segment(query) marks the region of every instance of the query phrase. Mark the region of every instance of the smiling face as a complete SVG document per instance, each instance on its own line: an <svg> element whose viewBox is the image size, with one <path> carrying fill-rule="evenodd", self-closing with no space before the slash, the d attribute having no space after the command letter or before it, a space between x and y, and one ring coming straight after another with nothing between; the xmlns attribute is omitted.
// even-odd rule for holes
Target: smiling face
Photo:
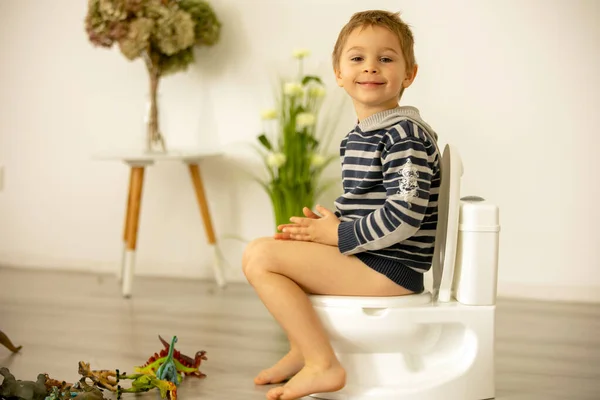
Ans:
<svg viewBox="0 0 600 400"><path fill-rule="evenodd" d="M359 121L378 112L394 108L398 106L399 95L403 89L411 85L416 75L417 65L407 71L405 62L398 37L387 28L375 25L355 28L349 35L342 49L339 60L339 64L335 70L336 79L339 86L344 88L353 100Z"/></svg>

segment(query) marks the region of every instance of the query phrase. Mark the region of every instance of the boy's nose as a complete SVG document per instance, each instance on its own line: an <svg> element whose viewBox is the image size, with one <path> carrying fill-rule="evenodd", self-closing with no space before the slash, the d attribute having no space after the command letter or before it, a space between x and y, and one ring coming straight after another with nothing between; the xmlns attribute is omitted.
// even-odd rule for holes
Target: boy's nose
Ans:
<svg viewBox="0 0 600 400"><path fill-rule="evenodd" d="M365 67L364 72L369 73L376 73L378 72L377 68L373 67Z"/></svg>

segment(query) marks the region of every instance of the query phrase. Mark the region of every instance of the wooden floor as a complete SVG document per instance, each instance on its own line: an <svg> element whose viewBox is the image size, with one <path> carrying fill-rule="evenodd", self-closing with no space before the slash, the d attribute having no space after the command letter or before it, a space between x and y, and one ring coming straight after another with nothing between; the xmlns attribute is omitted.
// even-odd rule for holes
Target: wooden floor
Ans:
<svg viewBox="0 0 600 400"><path fill-rule="evenodd" d="M256 387L251 380L259 370L274 363L287 350L285 337L249 286L242 284L232 284L224 291L219 291L209 282L139 278L134 281L134 297L128 300L121 297L116 280L113 276L0 269L0 327L16 344L23 345L21 353L13 355L0 346L0 366L7 366L18 379L34 380L39 372L48 373L51 378L73 382L78 379L77 364L81 360L91 363L92 369L117 369L131 373L134 366L143 364L147 357L163 348L158 339L159 334L166 338L177 335L179 340L176 348L191 356L198 350L206 350L208 358L200 369L208 376L204 379L188 378L178 390L179 399L228 400L244 400L263 399L268 387ZM497 400L600 400L600 305L533 302L499 299L497 311ZM156 399L156 393L143 395ZM133 400L133 394L124 396Z"/></svg>

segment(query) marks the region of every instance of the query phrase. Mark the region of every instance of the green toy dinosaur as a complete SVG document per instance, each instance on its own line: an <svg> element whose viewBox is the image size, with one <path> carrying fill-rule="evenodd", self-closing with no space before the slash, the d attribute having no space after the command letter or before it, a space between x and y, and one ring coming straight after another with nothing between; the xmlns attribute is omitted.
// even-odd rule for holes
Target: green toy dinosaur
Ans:
<svg viewBox="0 0 600 400"><path fill-rule="evenodd" d="M174 348L177 341L177 336L173 336L169 350L168 354L165 361L160 366L156 372L156 376L161 380L169 381L175 384L175 385L179 385L183 379L178 370L173 358Z"/></svg>
<svg viewBox="0 0 600 400"><path fill-rule="evenodd" d="M168 357L167 356L157 359L153 362L146 365L142 367L134 367L135 372L142 374L156 375L160 367L164 364ZM180 373L188 374L196 376L205 376L200 373L196 367L188 367L180 363L177 359L173 359L173 363L174 363L177 370ZM181 377L179 380L181 381Z"/></svg>
<svg viewBox="0 0 600 400"><path fill-rule="evenodd" d="M171 400L177 400L177 386L172 382L159 379L153 375L143 374L119 375L117 370L117 375L119 380L124 379L128 379L132 380L131 387L129 388L121 388L119 384L117 391L117 398L120 398L120 393L124 392L127 393L135 393L146 392L155 388L159 389L161 398L168 398Z"/></svg>
<svg viewBox="0 0 600 400"><path fill-rule="evenodd" d="M198 366L200 359L196 360L199 361L193 366L187 366L181 363L178 359L174 357L174 352L176 352L174 344L177 342L177 337L174 336L169 347L167 355L163 357L158 358L156 353L145 365L134 368L135 372L143 374L155 375L160 379L170 381L177 385L179 385L183 379L182 374L192 375L201 377L205 375L198 371ZM201 359L204 355L204 352L199 352Z"/></svg>
<svg viewBox="0 0 600 400"><path fill-rule="evenodd" d="M172 358L178 372L186 376L192 376L200 378L206 377L206 375L199 370L200 365L203 360L207 360L206 353L204 350L196 352L195 357L192 358L183 354L175 348L173 348ZM143 365L134 367L134 372L155 375L162 364L168 359L168 355L172 346L159 335L159 339L164 346L158 353L154 353Z"/></svg>

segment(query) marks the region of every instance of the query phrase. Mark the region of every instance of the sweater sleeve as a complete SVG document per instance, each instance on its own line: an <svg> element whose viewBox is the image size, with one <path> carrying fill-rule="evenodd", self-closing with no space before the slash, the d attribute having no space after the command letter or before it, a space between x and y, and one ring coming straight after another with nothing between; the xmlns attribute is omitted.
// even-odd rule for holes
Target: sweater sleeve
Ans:
<svg viewBox="0 0 600 400"><path fill-rule="evenodd" d="M344 158L347 144L349 135L348 133L342 140L340 144L339 154L340 158L340 162L343 169ZM337 209L333 211L337 218L341 218L341 212Z"/></svg>
<svg viewBox="0 0 600 400"><path fill-rule="evenodd" d="M429 195L433 172L428 163L428 156L423 141L415 137L407 137L389 145L381 154L381 159L383 182L386 192L386 200L383 206L363 217L350 221L341 222L338 227L339 249L342 254L349 255L365 251L382 249L409 238L417 232L424 218L429 200Z"/></svg>

